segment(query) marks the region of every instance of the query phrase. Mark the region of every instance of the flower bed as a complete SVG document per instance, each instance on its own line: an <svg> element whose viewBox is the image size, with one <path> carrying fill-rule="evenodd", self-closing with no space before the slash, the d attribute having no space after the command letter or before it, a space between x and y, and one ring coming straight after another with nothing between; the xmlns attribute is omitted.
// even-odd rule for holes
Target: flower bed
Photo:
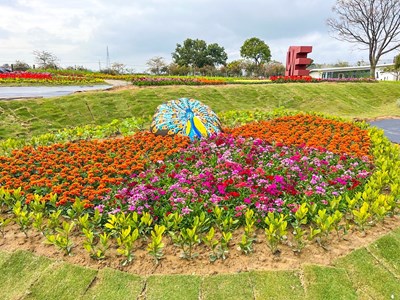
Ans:
<svg viewBox="0 0 400 300"><path fill-rule="evenodd" d="M136 212L141 215L146 210L157 220L176 211L181 215L189 217L199 215L202 211L213 212L215 206L222 206L228 213L241 221L246 210L253 209L259 222L270 212L289 214L296 212L301 203L314 203L319 210L329 206L329 200L346 192L352 194L359 190L371 173L373 167L367 158L361 159L344 154L336 154L323 150L307 147L272 146L265 140L251 138L235 137L231 135L220 134L212 137L207 141L200 141L173 155L144 171L133 175L133 179L123 188L118 190L115 196L110 198L110 203L105 201L95 208L114 213L121 211L128 212Z"/></svg>
<svg viewBox="0 0 400 300"><path fill-rule="evenodd" d="M335 230L340 238L352 228L363 230L388 216L397 214L400 200L400 150L394 146L376 129L363 130L364 126L313 115L298 114L291 116L282 116L229 129L224 133L190 144L186 137L157 137L145 132L139 132L130 137L100 141L80 141L43 147L28 147L13 151L9 157L0 157L1 176L0 181L0 231L3 232L8 220L13 220L27 236L32 227L43 233L48 243L55 245L70 254L79 236L84 236L84 247L94 259L104 259L109 253L110 244L115 243L125 265L133 260L138 237L142 238L149 254L157 261L162 258L165 236L181 248L184 258L194 259L196 247L205 247L209 249L211 261L228 258L229 244L235 231L243 234L237 244L244 254L252 252L257 230L263 230L268 247L274 255L279 252L279 245L289 239L294 251L301 251L308 241L317 241L322 247L329 243L331 233ZM244 115L242 119L263 117L261 114Z"/></svg>
<svg viewBox="0 0 400 300"><path fill-rule="evenodd" d="M310 76L272 76L271 75L270 80L275 83L281 83L302 82L316 83L320 82L377 82L377 80L370 78L314 78Z"/></svg>
<svg viewBox="0 0 400 300"><path fill-rule="evenodd" d="M27 203L33 198L33 194L45 195L44 200L49 199L51 193L59 195L57 205L62 205L74 202L76 197L80 197L87 205L95 199L99 202L99 197L106 195L110 187L120 183L136 170L143 170L146 163L164 158L165 155L175 152L188 143L184 137L155 137L150 134L140 132L124 139L106 140L102 142L81 140L75 143L55 144L51 146L34 148L28 147L14 151L11 157L0 157L0 185L10 189L22 188L23 192L27 194Z"/></svg>
<svg viewBox="0 0 400 300"><path fill-rule="evenodd" d="M202 77L197 78L185 77L179 78L181 77L135 77L132 81L133 84L139 86L150 86L173 85L219 85L226 84L225 80L216 79L200 78Z"/></svg>
<svg viewBox="0 0 400 300"><path fill-rule="evenodd" d="M12 72L8 73L0 74L0 84L32 84L55 85L88 84L99 83L103 83L103 80L94 78L89 78L81 76L64 76L56 75L49 73L23 72Z"/></svg>

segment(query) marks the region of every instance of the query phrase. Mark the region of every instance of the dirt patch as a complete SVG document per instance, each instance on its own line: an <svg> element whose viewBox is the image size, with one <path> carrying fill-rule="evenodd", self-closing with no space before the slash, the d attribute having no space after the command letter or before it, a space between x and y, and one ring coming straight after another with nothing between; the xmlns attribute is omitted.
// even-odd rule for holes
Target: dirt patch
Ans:
<svg viewBox="0 0 400 300"><path fill-rule="evenodd" d="M339 240L336 234L332 234L328 250L324 249L315 243L309 243L300 255L295 254L288 244L279 246L281 252L279 256L273 255L267 246L263 230L257 230L257 241L254 246L254 253L247 256L241 253L237 248L242 234L241 230L237 230L230 245L229 257L224 261L218 260L212 264L209 260L210 250L202 244L194 249L200 256L190 261L179 258L181 251L170 242L168 238L164 238L164 257L158 265L154 265L154 260L146 251L148 241L136 241L135 258L131 265L124 267L120 266L121 257L117 255L115 246L108 250L108 258L102 261L92 260L82 246L82 237L76 235L73 239L76 246L73 250L72 256L66 256L54 246L44 244L45 239L41 234L31 230L27 239L18 229L17 225L9 225L6 229L6 234L4 238L0 238L0 250L6 251L27 250L39 255L97 269L109 267L139 275L160 274L187 274L208 275L222 273L235 273L256 270L281 270L298 269L304 264L317 264L329 266L338 258L346 255L356 249L367 245L400 226L400 217L396 216L387 219L382 223L368 229L365 235L358 231L351 232L343 238Z"/></svg>

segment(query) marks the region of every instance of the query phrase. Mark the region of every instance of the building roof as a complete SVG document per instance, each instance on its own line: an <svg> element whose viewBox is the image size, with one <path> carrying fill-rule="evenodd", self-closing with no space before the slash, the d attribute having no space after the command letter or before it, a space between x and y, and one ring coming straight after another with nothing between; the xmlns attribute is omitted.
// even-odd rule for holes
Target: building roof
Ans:
<svg viewBox="0 0 400 300"><path fill-rule="evenodd" d="M368 66L360 66L342 67L335 67L325 68L315 69L311 69L310 72L325 72L344 71L360 71L358 70L366 71L370 70L370 65L366 65ZM376 68L383 68L395 65L392 63L389 64L381 64L376 66Z"/></svg>

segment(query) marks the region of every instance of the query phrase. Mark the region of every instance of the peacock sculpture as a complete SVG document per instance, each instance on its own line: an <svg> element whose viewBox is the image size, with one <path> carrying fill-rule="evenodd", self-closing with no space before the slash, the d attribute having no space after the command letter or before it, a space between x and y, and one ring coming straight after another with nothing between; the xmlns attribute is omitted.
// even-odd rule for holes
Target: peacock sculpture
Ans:
<svg viewBox="0 0 400 300"><path fill-rule="evenodd" d="M157 111L153 117L152 123L150 129L155 135L172 135L179 134L188 136L192 141L197 138L207 137L213 133L217 133L221 131L221 124L217 115L207 106L195 99L185 98L181 98L176 100L171 100L162 104L157 107Z"/></svg>

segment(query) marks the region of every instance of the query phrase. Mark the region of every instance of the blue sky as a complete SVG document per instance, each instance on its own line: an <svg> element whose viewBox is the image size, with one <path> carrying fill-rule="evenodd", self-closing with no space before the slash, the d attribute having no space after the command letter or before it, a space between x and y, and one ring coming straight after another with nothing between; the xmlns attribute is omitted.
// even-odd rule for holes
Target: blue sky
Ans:
<svg viewBox="0 0 400 300"><path fill-rule="evenodd" d="M202 39L209 43L217 43L225 48L229 61L240 58L239 48L247 38L257 37L265 41L270 47L273 59L284 63L287 49L291 45L313 45L313 52L309 56L319 63L334 63L340 61L355 63L360 60L368 61L367 53L354 45L336 40L329 34L326 19L332 15L331 9L335 0L170 0L0 0L0 65L22 60L30 64L34 63L33 50L44 50L54 53L59 59L61 66L82 65L97 70L100 64L105 68L106 58L106 46L109 48L110 61L122 63L138 72L146 70L146 61L155 56L162 56L169 62L177 43L181 43L187 38ZM385 58L390 60L394 53Z"/></svg>

